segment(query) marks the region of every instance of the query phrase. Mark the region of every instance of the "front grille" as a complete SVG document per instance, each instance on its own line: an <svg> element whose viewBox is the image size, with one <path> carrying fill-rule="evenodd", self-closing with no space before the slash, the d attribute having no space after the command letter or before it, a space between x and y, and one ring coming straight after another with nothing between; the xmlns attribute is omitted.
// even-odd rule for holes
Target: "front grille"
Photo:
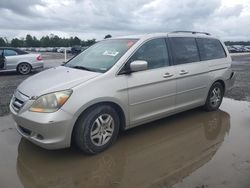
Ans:
<svg viewBox="0 0 250 188"><path fill-rule="evenodd" d="M13 99L12 106L16 112L17 111L18 111L23 107L24 101L22 101L14 97Z"/></svg>
<svg viewBox="0 0 250 188"><path fill-rule="evenodd" d="M28 96L25 95L18 91L16 91L12 99L11 104L14 110L17 112L24 106L26 100L27 101L29 99Z"/></svg>

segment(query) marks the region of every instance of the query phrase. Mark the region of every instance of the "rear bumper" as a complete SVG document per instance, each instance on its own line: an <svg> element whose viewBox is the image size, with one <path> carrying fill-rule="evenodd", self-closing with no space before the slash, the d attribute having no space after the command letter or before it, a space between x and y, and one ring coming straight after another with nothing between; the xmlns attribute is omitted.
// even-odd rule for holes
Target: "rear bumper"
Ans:
<svg viewBox="0 0 250 188"><path fill-rule="evenodd" d="M34 62L30 65L32 65L32 69L37 69L44 68L44 62L42 61L36 61L38 62Z"/></svg>
<svg viewBox="0 0 250 188"><path fill-rule="evenodd" d="M232 88L235 82L236 77L236 73L234 72L232 72L229 78L230 79L228 79L225 81L226 87L227 90L233 89Z"/></svg>

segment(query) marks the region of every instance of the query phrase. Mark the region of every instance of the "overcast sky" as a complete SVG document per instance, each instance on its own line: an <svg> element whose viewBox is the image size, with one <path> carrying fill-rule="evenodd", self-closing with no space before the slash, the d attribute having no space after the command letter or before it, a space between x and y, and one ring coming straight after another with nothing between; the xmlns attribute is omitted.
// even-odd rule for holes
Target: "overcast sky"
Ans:
<svg viewBox="0 0 250 188"><path fill-rule="evenodd" d="M102 39L107 33L116 36L157 32L165 32L177 30L191 30L211 32L225 40L250 40L250 0L0 0L0 36L9 38L22 37L29 33L38 37L52 33L56 34L62 37L77 36L83 39L88 39L93 38Z"/></svg>

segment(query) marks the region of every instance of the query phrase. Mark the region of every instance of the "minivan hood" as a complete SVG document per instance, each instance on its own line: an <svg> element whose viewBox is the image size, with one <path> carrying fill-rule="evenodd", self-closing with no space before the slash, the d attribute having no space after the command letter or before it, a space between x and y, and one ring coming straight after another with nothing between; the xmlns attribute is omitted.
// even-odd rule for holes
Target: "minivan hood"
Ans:
<svg viewBox="0 0 250 188"><path fill-rule="evenodd" d="M61 66L53 68L41 72L35 75L30 77L22 82L18 87L17 89L22 93L30 97L35 96L39 96L52 92L64 90L69 89L95 77L99 75L101 75L101 73L87 71Z"/></svg>

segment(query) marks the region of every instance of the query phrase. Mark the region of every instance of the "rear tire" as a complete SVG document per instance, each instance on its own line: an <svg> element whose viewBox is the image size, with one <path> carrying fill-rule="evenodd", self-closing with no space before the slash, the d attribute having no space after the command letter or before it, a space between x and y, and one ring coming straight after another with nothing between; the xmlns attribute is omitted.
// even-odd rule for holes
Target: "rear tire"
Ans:
<svg viewBox="0 0 250 188"><path fill-rule="evenodd" d="M99 105L91 108L81 115L76 124L73 133L73 141L78 148L85 153L90 154L96 154L101 152L105 150L113 144L117 138L119 130L120 122L119 117L116 112L111 106L107 105Z"/></svg>
<svg viewBox="0 0 250 188"><path fill-rule="evenodd" d="M18 65L17 70L18 73L24 75L26 75L30 73L32 68L30 64L28 63L22 63Z"/></svg>
<svg viewBox="0 0 250 188"><path fill-rule="evenodd" d="M205 105L204 104L204 109L207 111L216 111L220 106L222 102L224 93L224 89L221 83L219 82L215 82L211 87L208 93L208 94Z"/></svg>

